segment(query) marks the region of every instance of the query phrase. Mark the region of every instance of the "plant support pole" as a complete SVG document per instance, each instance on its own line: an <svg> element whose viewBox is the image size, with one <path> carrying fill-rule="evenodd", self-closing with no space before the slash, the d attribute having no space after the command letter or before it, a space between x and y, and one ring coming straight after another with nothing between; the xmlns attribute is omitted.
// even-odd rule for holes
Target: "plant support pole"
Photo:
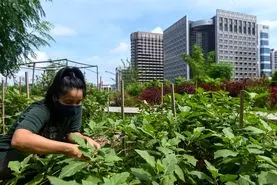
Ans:
<svg viewBox="0 0 277 185"><path fill-rule="evenodd" d="M123 120L125 116L124 113L124 100L125 102L124 97L124 82L125 81L121 80L121 112L122 118Z"/></svg>
<svg viewBox="0 0 277 185"><path fill-rule="evenodd" d="M26 89L27 97L29 100L30 96L30 92L29 85L28 72L25 72L25 81Z"/></svg>
<svg viewBox="0 0 277 185"><path fill-rule="evenodd" d="M241 90L240 93L240 126L242 129L243 125L244 113L244 90Z"/></svg>
<svg viewBox="0 0 277 185"><path fill-rule="evenodd" d="M163 84L161 84L161 105L163 105L163 101L164 91L163 88L164 90L163 85Z"/></svg>
<svg viewBox="0 0 277 185"><path fill-rule="evenodd" d="M172 84L172 94L171 99L172 97L172 111L175 118L176 116L176 106L175 97L174 88L174 84Z"/></svg>
<svg viewBox="0 0 277 185"><path fill-rule="evenodd" d="M32 88L34 88L35 78L35 62L33 65L32 78Z"/></svg>
<svg viewBox="0 0 277 185"><path fill-rule="evenodd" d="M6 131L5 124L5 81L6 80L2 79L2 121L3 129L2 127L3 131L3 134L5 134L5 129Z"/></svg>

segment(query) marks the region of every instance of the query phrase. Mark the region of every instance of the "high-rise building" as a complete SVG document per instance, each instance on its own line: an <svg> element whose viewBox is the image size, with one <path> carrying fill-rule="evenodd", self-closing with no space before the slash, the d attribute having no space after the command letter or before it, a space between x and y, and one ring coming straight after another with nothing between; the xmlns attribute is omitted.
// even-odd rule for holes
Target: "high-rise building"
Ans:
<svg viewBox="0 0 277 185"><path fill-rule="evenodd" d="M271 64L272 70L277 70L277 50L273 49L272 49L270 53Z"/></svg>
<svg viewBox="0 0 277 185"><path fill-rule="evenodd" d="M214 19L207 19L209 20L191 21L190 22L190 34L189 32L190 40L189 38L190 46L190 52L193 47L194 44L196 44L200 46L203 50L203 52L206 56L208 52L216 50L215 49L215 32Z"/></svg>
<svg viewBox="0 0 277 185"><path fill-rule="evenodd" d="M175 23L164 31L164 78L172 81L178 76L190 78L189 68L182 60L181 55L184 53L188 54L191 50L193 45L197 44L202 47L205 54L206 54L210 51L216 51L216 62L229 62L234 66L233 78L236 79L256 77L258 75L257 68L257 39L256 16L249 15L241 13L222 10L217 10L215 15L212 19L197 21L189 21L186 16Z"/></svg>
<svg viewBox="0 0 277 185"><path fill-rule="evenodd" d="M132 67L135 67L137 73L138 81L141 82L145 82L150 81L156 79L162 81L163 81L163 34L144 32L135 32L131 34L131 61Z"/></svg>
<svg viewBox="0 0 277 185"><path fill-rule="evenodd" d="M258 42L258 67L259 75L262 76L271 76L272 70L272 68L270 58L269 38L269 27L265 25L258 24L257 26L258 34L257 32Z"/></svg>
<svg viewBox="0 0 277 185"><path fill-rule="evenodd" d="M186 16L185 16L164 31L164 78L168 80L174 81L176 77L182 77L189 78L189 67L184 61L181 56L183 54L188 54L189 52L189 22Z"/></svg>
<svg viewBox="0 0 277 185"><path fill-rule="evenodd" d="M233 78L238 79L255 77L258 75L257 68L257 45L256 16L249 15L241 13L234 12L222 10L217 10L215 19L216 25L216 54L217 62L225 61L233 64L234 70Z"/></svg>

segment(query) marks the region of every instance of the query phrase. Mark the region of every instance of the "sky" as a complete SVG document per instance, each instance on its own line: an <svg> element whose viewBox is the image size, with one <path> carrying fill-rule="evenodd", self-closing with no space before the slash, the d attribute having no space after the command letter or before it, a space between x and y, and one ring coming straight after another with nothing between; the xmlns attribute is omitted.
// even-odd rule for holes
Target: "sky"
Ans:
<svg viewBox="0 0 277 185"><path fill-rule="evenodd" d="M45 20L49 21L53 26L51 33L55 41L50 43L51 47L45 47L36 52L37 56L36 61L65 58L93 65L98 65L100 74L104 84L113 84L114 73L116 67L122 66L121 60L125 60L130 59L130 33L137 31L142 31L162 33L162 31L184 16L187 15L190 20L198 20L212 18L215 14L217 9L221 9L246 13L257 16L258 23L266 24L270 26L270 48L277 48L277 11L276 0L173 0L52 0L52 2L42 0L46 16ZM86 78L92 82L96 83L96 74L90 71L86 71ZM19 75L23 74L22 70Z"/></svg>

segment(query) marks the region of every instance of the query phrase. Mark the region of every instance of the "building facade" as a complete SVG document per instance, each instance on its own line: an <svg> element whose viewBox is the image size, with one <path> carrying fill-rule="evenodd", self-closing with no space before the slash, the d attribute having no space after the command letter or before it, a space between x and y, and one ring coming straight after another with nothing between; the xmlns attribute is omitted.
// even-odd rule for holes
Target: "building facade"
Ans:
<svg viewBox="0 0 277 185"><path fill-rule="evenodd" d="M233 79L251 78L259 76L257 61L258 58L257 45L258 36L256 24L257 20L256 16L241 13L222 10L217 10L215 15L212 19L197 21L189 21L186 16L167 28L164 32L164 78L172 81L177 77L183 77L190 78L189 68L180 56L185 53L188 54L191 50L193 45L197 44L202 47L205 55L210 51L216 51L216 62L228 62L232 64L234 69L233 74ZM263 57L264 61L263 68L267 67L265 64L267 57ZM267 43L263 41L263 47Z"/></svg>
<svg viewBox="0 0 277 185"><path fill-rule="evenodd" d="M229 62L234 66L233 78L236 79L258 77L257 55L257 43L256 16L249 15L241 13L234 12L222 10L216 10L215 24L216 36L215 35L216 56L217 62Z"/></svg>
<svg viewBox="0 0 277 185"><path fill-rule="evenodd" d="M189 67L184 61L181 56L183 54L188 54L189 52L189 22L187 16L185 16L175 23L166 29L165 28L164 35L164 42L163 40L164 46L164 78L171 81L174 81L176 77L182 77L189 78Z"/></svg>
<svg viewBox="0 0 277 185"><path fill-rule="evenodd" d="M270 59L270 55L269 40L269 27L265 25L262 25L258 24L257 26L258 34L257 33L258 41L258 52L257 50L258 56L258 67L259 75L262 76L271 76L272 72L272 67Z"/></svg>
<svg viewBox="0 0 277 185"><path fill-rule="evenodd" d="M277 50L273 49L272 49L270 53L270 57L271 63L272 71L277 70Z"/></svg>
<svg viewBox="0 0 277 185"><path fill-rule="evenodd" d="M216 50L215 49L215 32L214 19L207 19L209 20L191 21L190 22L190 34L189 32L190 40L189 38L190 52L193 47L194 44L196 44L200 46L203 50L203 52L206 56L208 53L208 52Z"/></svg>
<svg viewBox="0 0 277 185"><path fill-rule="evenodd" d="M163 50L163 34L144 32L135 32L131 34L131 61L132 67L135 67L137 73L137 77L139 82L147 82L156 79L162 81L163 81L163 76L164 72L163 67L163 57L164 59Z"/></svg>

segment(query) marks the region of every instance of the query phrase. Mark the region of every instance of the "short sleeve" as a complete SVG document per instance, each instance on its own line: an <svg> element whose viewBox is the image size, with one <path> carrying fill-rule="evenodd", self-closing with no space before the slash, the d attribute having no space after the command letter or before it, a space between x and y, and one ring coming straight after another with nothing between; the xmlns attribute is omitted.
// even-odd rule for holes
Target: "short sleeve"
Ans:
<svg viewBox="0 0 277 185"><path fill-rule="evenodd" d="M37 105L33 107L21 116L16 127L16 129L25 129L30 131L33 133L37 134L45 124L46 123L50 120L50 113L47 108L42 105Z"/></svg>
<svg viewBox="0 0 277 185"><path fill-rule="evenodd" d="M82 110L79 114L73 117L70 123L69 130L68 128L67 134L74 132L79 132L81 131L82 121Z"/></svg>

